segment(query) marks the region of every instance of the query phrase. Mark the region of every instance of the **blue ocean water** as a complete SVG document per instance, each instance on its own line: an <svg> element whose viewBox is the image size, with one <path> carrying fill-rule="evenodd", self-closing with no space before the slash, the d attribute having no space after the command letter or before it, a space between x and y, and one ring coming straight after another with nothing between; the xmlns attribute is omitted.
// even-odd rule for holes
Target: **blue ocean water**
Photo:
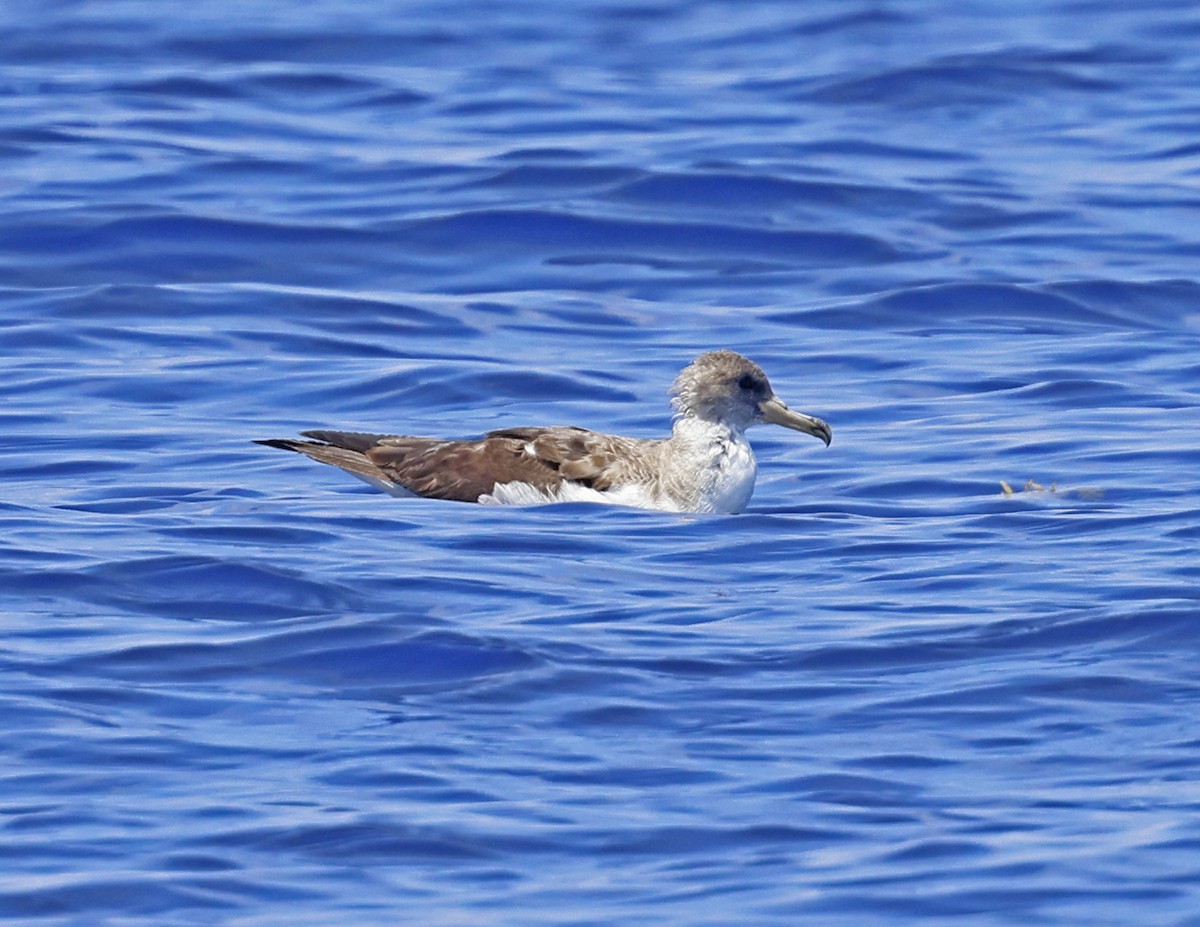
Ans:
<svg viewBox="0 0 1200 927"><path fill-rule="evenodd" d="M870 0L345 2L9 2L0 65L0 603L4 760L0 765L0 920L41 925L916 925L1200 925L1200 491L1200 13L1191 2ZM728 346L759 360L786 401L833 424L831 448L777 429L754 431L760 483L745 515L689 517L584 505L509 509L390 499L334 470L250 442L320 427L464 436L507 425L572 423L650 437L668 429L667 384L695 353Z"/></svg>

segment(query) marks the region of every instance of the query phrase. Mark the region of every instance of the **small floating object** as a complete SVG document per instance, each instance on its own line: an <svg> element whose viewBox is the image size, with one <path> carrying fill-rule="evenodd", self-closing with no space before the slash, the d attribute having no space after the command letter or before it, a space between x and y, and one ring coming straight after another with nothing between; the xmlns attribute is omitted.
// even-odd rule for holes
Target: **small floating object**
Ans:
<svg viewBox="0 0 1200 927"><path fill-rule="evenodd" d="M1073 497L1087 501L1097 501L1103 498L1106 490L1096 487L1084 487L1067 490L1059 490L1057 483L1053 482L1046 486L1032 479L1028 479L1021 490L1016 490L1005 480L999 480L1002 493L1006 498L1020 493L1029 494L1050 494L1060 498Z"/></svg>

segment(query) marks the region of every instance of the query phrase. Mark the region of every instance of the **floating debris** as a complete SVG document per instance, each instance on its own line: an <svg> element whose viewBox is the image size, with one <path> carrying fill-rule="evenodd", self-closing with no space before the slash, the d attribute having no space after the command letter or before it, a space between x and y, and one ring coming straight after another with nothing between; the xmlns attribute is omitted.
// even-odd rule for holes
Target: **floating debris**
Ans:
<svg viewBox="0 0 1200 927"><path fill-rule="evenodd" d="M1088 487L1071 490L1059 490L1057 483L1053 482L1046 486L1032 479L1028 479L1021 490L1015 490L1011 484L1004 480L1000 480L1000 485L1003 495L1007 497L1019 494L1049 494L1061 497L1073 496L1082 499L1092 501L1101 499L1104 495L1104 490L1096 487Z"/></svg>

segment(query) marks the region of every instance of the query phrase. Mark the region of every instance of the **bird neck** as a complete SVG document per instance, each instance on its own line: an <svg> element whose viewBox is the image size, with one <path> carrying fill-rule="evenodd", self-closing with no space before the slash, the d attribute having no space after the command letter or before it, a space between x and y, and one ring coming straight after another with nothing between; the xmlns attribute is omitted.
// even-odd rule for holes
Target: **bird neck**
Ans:
<svg viewBox="0 0 1200 927"><path fill-rule="evenodd" d="M700 418L693 415L684 414L677 417L673 425L670 443L681 450L699 448L714 445L747 444L743 429L732 426L726 423Z"/></svg>

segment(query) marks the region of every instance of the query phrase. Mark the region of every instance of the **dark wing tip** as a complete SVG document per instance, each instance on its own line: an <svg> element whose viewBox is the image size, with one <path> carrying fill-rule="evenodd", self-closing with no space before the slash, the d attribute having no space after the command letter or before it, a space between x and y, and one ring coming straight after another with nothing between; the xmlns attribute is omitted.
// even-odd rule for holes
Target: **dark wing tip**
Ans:
<svg viewBox="0 0 1200 927"><path fill-rule="evenodd" d="M366 453L374 448L383 440L392 436L377 433L351 432L319 429L302 431L300 435L313 441L343 449L362 453Z"/></svg>
<svg viewBox="0 0 1200 927"><path fill-rule="evenodd" d="M304 443L291 439L257 439L252 442L254 443L275 448L299 452L300 446Z"/></svg>

